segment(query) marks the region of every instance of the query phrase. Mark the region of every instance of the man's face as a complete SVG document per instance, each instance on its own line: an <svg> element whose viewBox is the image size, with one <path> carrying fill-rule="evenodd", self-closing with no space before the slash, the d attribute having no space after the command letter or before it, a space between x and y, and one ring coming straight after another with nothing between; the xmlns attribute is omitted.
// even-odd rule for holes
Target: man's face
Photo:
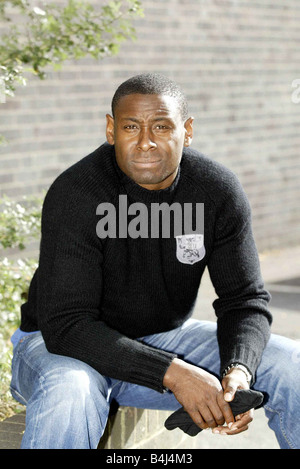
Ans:
<svg viewBox="0 0 300 469"><path fill-rule="evenodd" d="M171 185L176 176L182 155L183 146L187 146L191 143L193 118L189 118L185 123L183 120L176 99L165 95L154 95L132 94L121 98L116 107L114 118L107 114L107 128L106 132L107 140L110 144L115 145L116 160L121 170L138 184L148 189L153 190L163 189Z"/></svg>

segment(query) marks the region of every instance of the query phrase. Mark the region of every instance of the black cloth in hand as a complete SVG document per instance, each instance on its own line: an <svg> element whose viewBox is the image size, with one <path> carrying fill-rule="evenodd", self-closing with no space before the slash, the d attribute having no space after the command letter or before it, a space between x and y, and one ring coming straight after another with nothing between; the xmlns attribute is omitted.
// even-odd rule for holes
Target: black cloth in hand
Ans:
<svg viewBox="0 0 300 469"><path fill-rule="evenodd" d="M230 404L231 409L234 416L244 413L253 408L256 408L262 404L264 396L261 392L252 390L237 390L235 394L235 398ZM197 425L193 421L187 412L181 407L167 418L164 425L168 430L172 430L178 427L186 433L191 436L196 436L202 429Z"/></svg>

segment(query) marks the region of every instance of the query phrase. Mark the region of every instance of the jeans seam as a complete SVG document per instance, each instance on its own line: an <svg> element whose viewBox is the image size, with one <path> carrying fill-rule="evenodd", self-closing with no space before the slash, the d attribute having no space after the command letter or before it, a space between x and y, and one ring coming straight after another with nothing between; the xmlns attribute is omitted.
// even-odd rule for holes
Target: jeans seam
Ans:
<svg viewBox="0 0 300 469"><path fill-rule="evenodd" d="M275 413L278 415L280 424L280 429L283 436L289 446L293 449L295 449L295 447L286 434L284 430L284 427L282 417L282 412L280 412L271 408L267 405L265 405L264 408L270 412Z"/></svg>
<svg viewBox="0 0 300 469"><path fill-rule="evenodd" d="M21 398L22 402L23 405L27 406L28 400L15 388L17 387L12 386L13 382L14 369L16 366L16 362L18 362L20 368L20 363L22 359L24 362L29 368L40 376L38 371L35 370L25 358L25 355L23 351L19 346L20 345L27 341L27 338L31 337L29 335L22 338L15 347L11 366L12 376L10 387L11 391L13 391L17 396Z"/></svg>
<svg viewBox="0 0 300 469"><path fill-rule="evenodd" d="M30 364L25 358L24 356L19 356L18 359L20 360L22 359L26 364L33 372L37 374L41 389L42 394L42 398L40 399L40 403L39 408L37 414L38 416L40 413L40 411L44 401L44 397L46 393L46 391L43 385L43 383L45 379L38 370L34 369ZM33 443L35 439L37 432L37 428L38 426L36 421L32 432L30 443L30 448L34 449ZM29 401L27 401L18 391L17 393L26 403L26 408L28 405ZM26 428L25 426L25 430L26 432Z"/></svg>
<svg viewBox="0 0 300 469"><path fill-rule="evenodd" d="M15 354L15 358L19 363L19 367L22 360L37 376L41 386L42 396L40 400L39 411L37 414L38 416L40 414L40 410L43 404L46 391L43 385L43 381L46 380L42 374L40 369L37 369L31 365L31 361L27 359L25 351L23 347L18 347L18 345L28 341L27 339L31 339L30 334L20 340L16 347ZM36 421L33 429L30 441L30 448L34 448L33 444L37 433L37 428L38 426ZM30 399L28 401L18 392L16 393L25 401L27 406ZM26 432L26 426L25 429Z"/></svg>
<svg viewBox="0 0 300 469"><path fill-rule="evenodd" d="M125 389L128 384L129 383L121 380L118 380L117 382L112 385L111 386L111 390L110 390L108 402L111 400L111 397L113 393L114 388L116 388L120 383L120 388L117 395L119 395L121 394L123 389ZM117 396L114 396L114 398L115 400Z"/></svg>
<svg viewBox="0 0 300 469"><path fill-rule="evenodd" d="M27 400L12 386L10 386L10 391L12 395L17 401L17 402L21 403L21 404L26 406L27 404ZM18 399L15 398L18 397Z"/></svg>

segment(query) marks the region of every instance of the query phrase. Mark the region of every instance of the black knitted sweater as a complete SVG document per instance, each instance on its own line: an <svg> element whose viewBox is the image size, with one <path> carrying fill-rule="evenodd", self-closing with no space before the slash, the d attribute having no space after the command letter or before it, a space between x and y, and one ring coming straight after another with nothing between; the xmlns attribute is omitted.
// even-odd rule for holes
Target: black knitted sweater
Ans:
<svg viewBox="0 0 300 469"><path fill-rule="evenodd" d="M178 327L192 315L202 275L207 265L217 297L213 304L217 317L217 326L221 363L221 371L232 362L241 362L254 375L270 333L271 316L268 309L269 293L265 290L261 277L258 256L251 229L251 212L247 198L236 176L222 165L191 149L184 149L178 174L170 187L158 191L145 189L137 184L121 171L116 162L113 145L105 144L67 169L52 183L45 197L42 213L42 232L39 265L31 281L27 302L21 306L21 330L26 331L41 330L48 350L52 353L73 357L87 363L104 375L163 391L163 377L175 354L167 350L159 350L143 344L138 338ZM119 195L126 195L129 204L139 202L150 208L152 203L204 203L204 238L205 254L199 261L192 264L181 262L176 255L177 244L174 236L153 238L109 237L101 240L95 229L100 218L96 213L98 205L108 201L118 210Z"/></svg>

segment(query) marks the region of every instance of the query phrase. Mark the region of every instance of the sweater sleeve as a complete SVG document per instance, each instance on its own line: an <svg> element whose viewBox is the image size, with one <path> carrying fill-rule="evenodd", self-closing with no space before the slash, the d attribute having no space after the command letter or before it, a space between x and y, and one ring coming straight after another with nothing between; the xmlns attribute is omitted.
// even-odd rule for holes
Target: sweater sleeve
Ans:
<svg viewBox="0 0 300 469"><path fill-rule="evenodd" d="M128 337L113 329L101 320L101 302L103 282L102 273L102 262L103 258L101 241L96 234L96 206L86 195L81 193L68 182L68 178L59 177L50 188L45 198L42 213L42 232L38 273L37 305L39 326L49 352L72 357L87 363L103 375L142 385L163 392L163 376L175 355L151 347Z"/></svg>
<svg viewBox="0 0 300 469"><path fill-rule="evenodd" d="M217 318L217 332L220 352L221 366L220 373L232 363L239 362L248 368L255 381L255 373L270 334L271 315L268 309L269 293L265 290L261 275L258 255L252 232L250 205L241 185L235 175L231 174L223 188L222 203L217 209L214 247L208 263L208 267L211 279L218 297L213 304Z"/></svg>

